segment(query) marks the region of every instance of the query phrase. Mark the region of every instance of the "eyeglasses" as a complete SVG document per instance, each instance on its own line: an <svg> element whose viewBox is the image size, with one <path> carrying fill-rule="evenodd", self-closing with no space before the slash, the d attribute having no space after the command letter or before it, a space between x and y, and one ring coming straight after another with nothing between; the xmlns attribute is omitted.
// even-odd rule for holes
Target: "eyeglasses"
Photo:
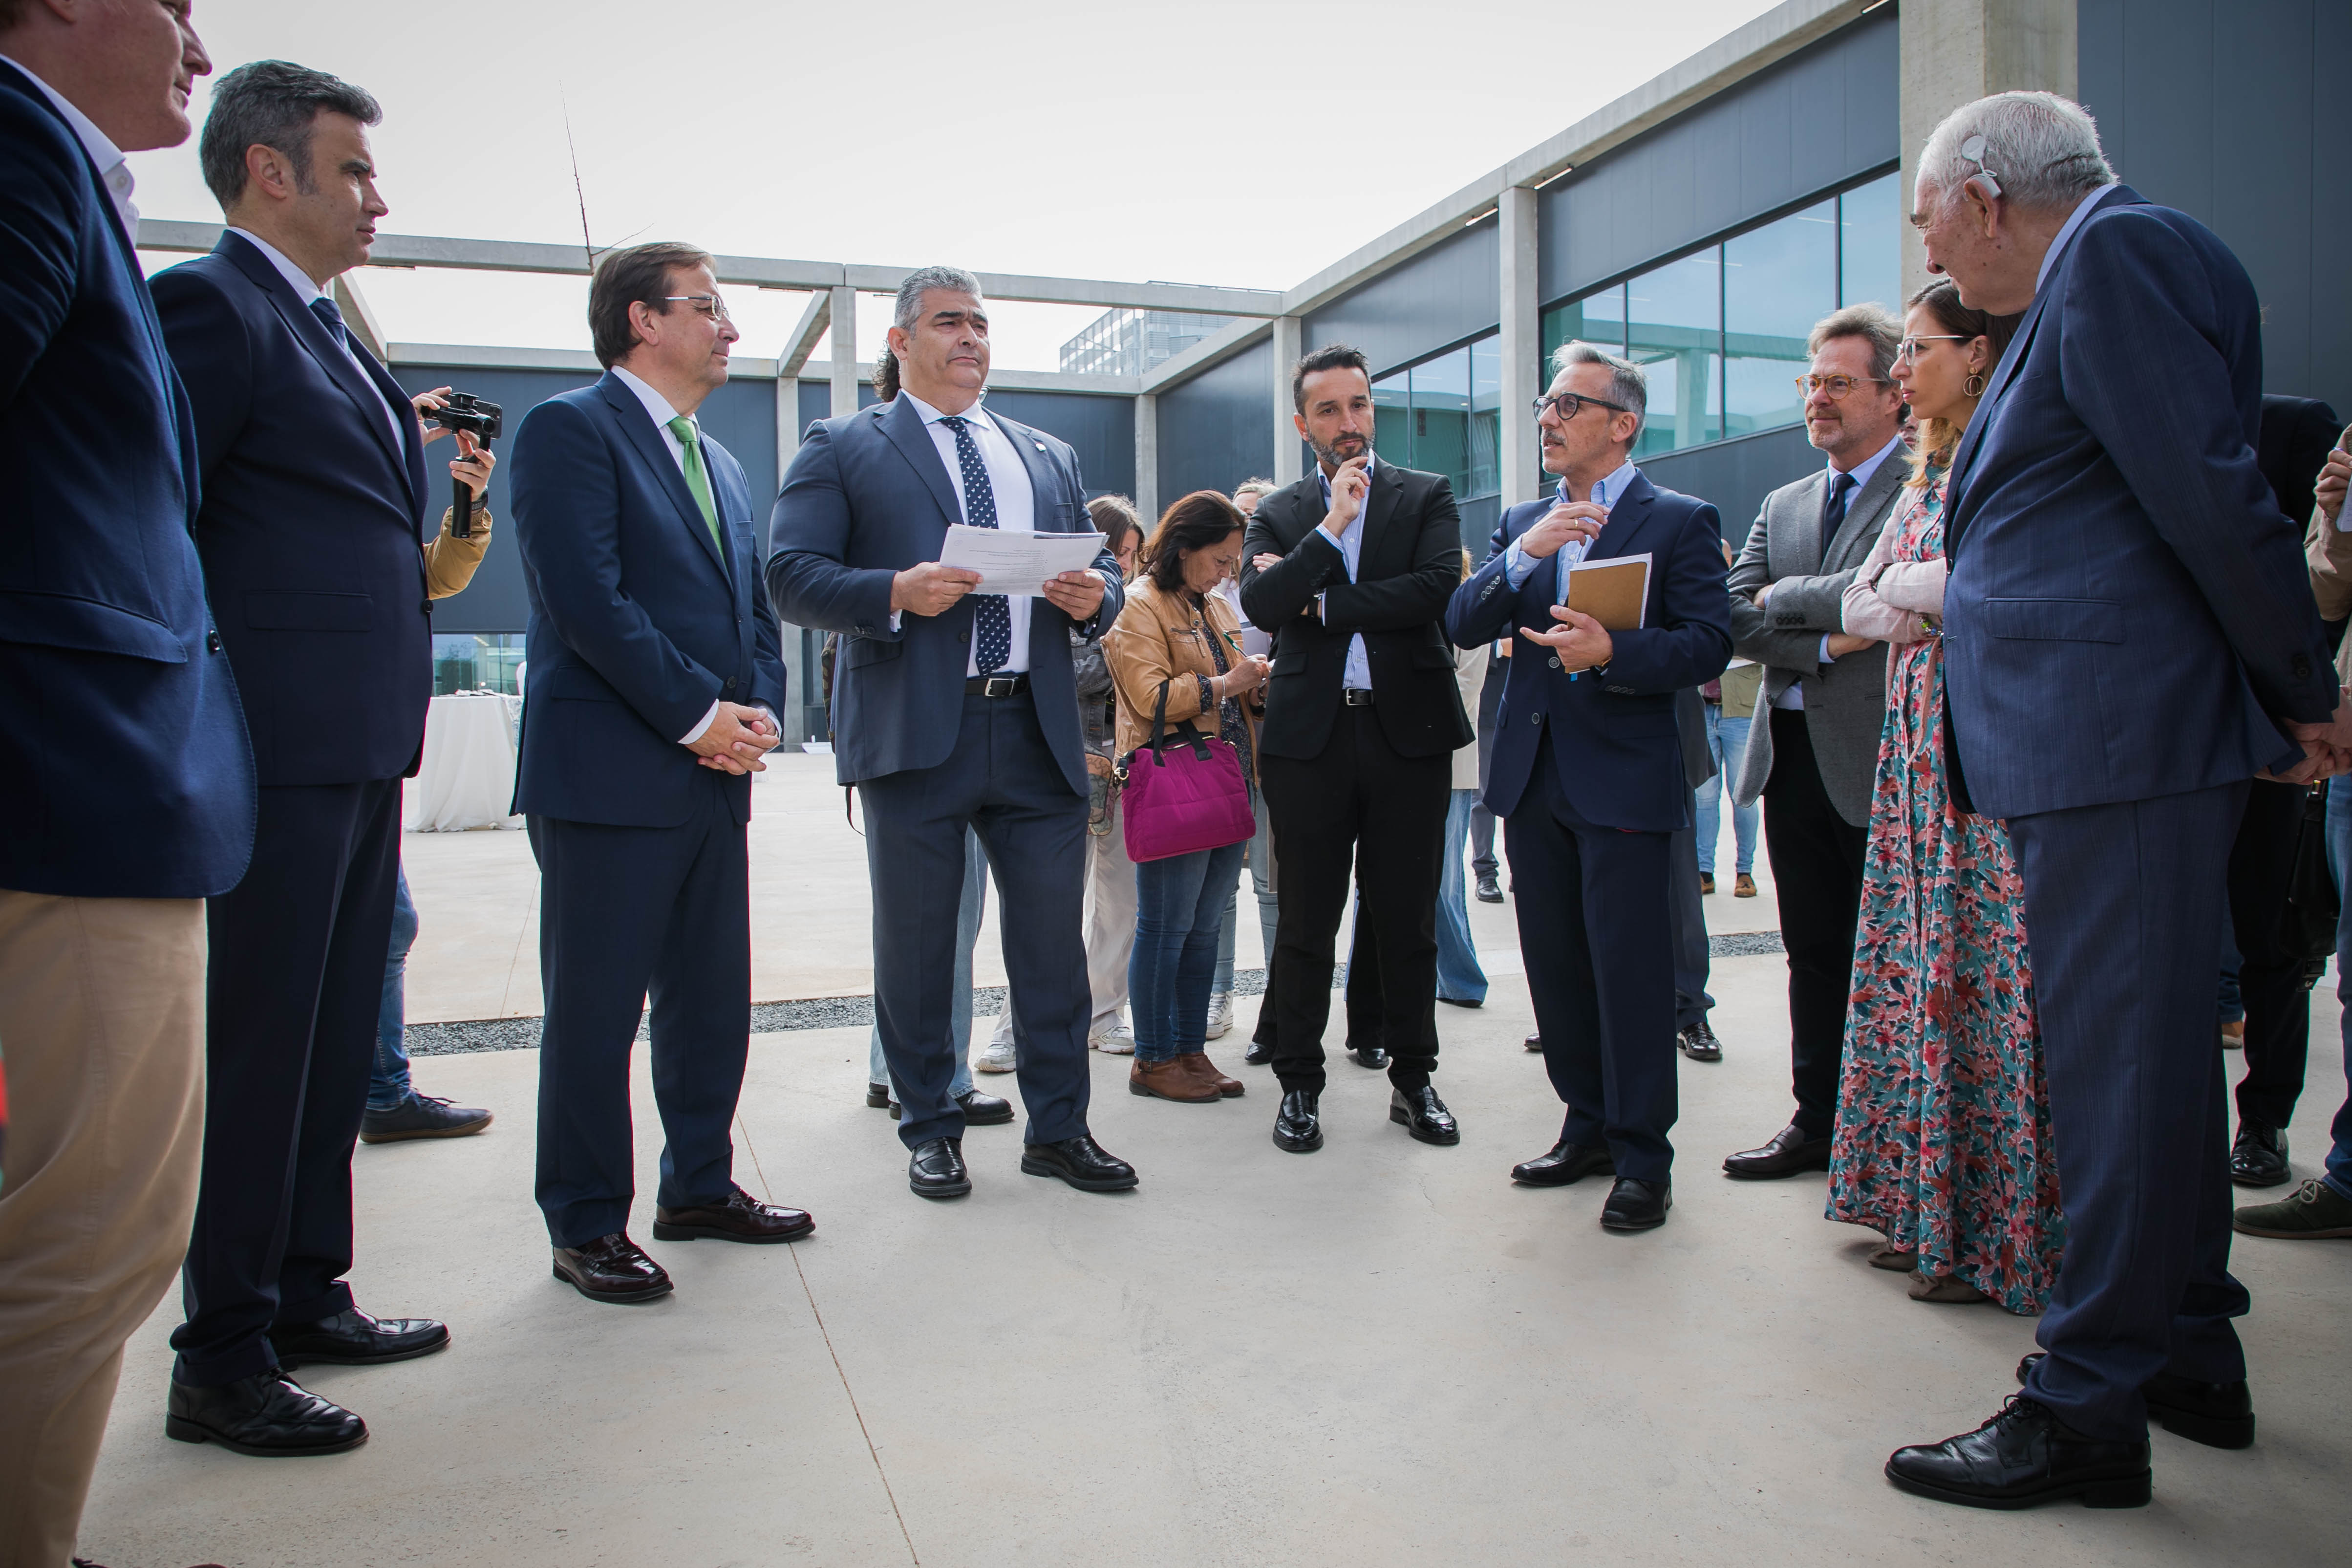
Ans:
<svg viewBox="0 0 2352 1568"><path fill-rule="evenodd" d="M1900 363L1916 363L1918 346L1922 343L1939 341L1953 342L1972 342L1971 336L1960 334L1929 334L1905 337L1900 342L1896 357Z"/></svg>
<svg viewBox="0 0 2352 1568"><path fill-rule="evenodd" d="M665 302L686 302L693 305L698 312L714 321L724 324L732 323L721 297L715 295L694 294L696 295L663 297Z"/></svg>
<svg viewBox="0 0 2352 1568"><path fill-rule="evenodd" d="M1824 393L1833 401L1842 401L1862 384L1892 384L1883 378L1859 378L1843 374L1822 375L1806 374L1793 378L1794 384L1804 396L1809 397L1817 391Z"/></svg>
<svg viewBox="0 0 2352 1568"><path fill-rule="evenodd" d="M1554 410L1562 424L1571 420L1582 406L1589 404L1619 412L1633 412L1623 405L1606 400L1572 393L1564 393L1539 397L1532 404L1532 412L1538 420L1549 408Z"/></svg>

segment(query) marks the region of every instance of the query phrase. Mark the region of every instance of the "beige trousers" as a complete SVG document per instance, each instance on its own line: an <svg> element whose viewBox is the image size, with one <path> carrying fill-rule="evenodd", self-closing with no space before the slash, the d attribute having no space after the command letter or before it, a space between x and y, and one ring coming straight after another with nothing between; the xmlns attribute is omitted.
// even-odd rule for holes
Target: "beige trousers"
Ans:
<svg viewBox="0 0 2352 1568"><path fill-rule="evenodd" d="M187 1244L196 1196L204 1099L205 928L203 900L65 898L0 889L0 1068L5 1071L9 1121L0 1161L0 1568L68 1568L129 1337L152 1311L176 1273Z"/></svg>

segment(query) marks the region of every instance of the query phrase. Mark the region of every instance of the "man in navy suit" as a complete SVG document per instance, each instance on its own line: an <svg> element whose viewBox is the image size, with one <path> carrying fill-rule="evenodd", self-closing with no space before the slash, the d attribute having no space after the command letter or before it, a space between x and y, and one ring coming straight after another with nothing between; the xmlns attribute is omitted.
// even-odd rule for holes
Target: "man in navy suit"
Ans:
<svg viewBox="0 0 2352 1568"><path fill-rule="evenodd" d="M2258 301L2244 269L2210 230L2115 182L2089 115L2050 93L2003 93L1958 109L1932 133L1920 160L1913 221L1924 231L1929 270L1949 274L1972 309L2025 315L1956 452L1947 509L1947 756L1957 806L2005 819L2016 847L2067 1223L2065 1257L2018 1396L1977 1431L1892 1455L1885 1472L1897 1486L1948 1501L2001 1508L2077 1495L2093 1506L2138 1506L2150 1499L2148 1415L2191 1440L2235 1448L2254 1436L2243 1356L2230 1320L2248 1310L2247 1292L2230 1275L2225 1100L2211 997L2230 848L2252 777L2266 770L2297 780L2335 764L2329 748L2290 732L2327 720L2338 693L2294 528L2281 513L2256 461L2262 373Z"/></svg>
<svg viewBox="0 0 2352 1568"><path fill-rule="evenodd" d="M767 581L779 612L793 622L842 634L834 689L837 777L860 788L872 884L877 1025L903 1109L898 1133L910 1152L909 1186L918 1195L947 1199L971 1190L961 1145L967 1118L950 1089L956 1065L950 1014L966 826L977 828L1002 894L1019 1083L1029 1116L1021 1169L1092 1192L1133 1187L1136 1172L1100 1149L1087 1132L1089 990L1081 930L1088 790L1068 633L1098 637L1124 605L1118 563L1109 552L1044 585L1044 597L971 594L981 576L939 561L950 524L1041 532L1093 532L1076 457L1067 445L982 406L990 360L987 317L976 279L955 268L922 268L900 287L879 387L896 395L871 407L811 426L775 504Z"/></svg>
<svg viewBox="0 0 2352 1568"><path fill-rule="evenodd" d="M253 864L240 884L209 906L208 1073L204 1179L183 1285L188 1320L176 1331L166 1433L263 1457L338 1451L365 1440L361 1418L298 1387L284 1373L305 1363L372 1364L439 1351L448 1331L433 1320L377 1320L356 1309L343 1277L352 1262L351 1157L363 1112L397 869L401 781L418 760L430 688L430 633L423 544L427 500L423 430L409 398L342 325L327 284L366 258L382 203L364 130L380 117L373 98L333 76L267 60L231 71L216 88L199 147L205 178L229 222L215 252L157 276L152 285L167 345L190 395L205 496L195 530L207 584L250 729L260 790ZM458 470L479 487L488 460L468 446Z"/></svg>
<svg viewBox="0 0 2352 1568"><path fill-rule="evenodd" d="M1718 514L1713 505L1653 485L1629 459L1646 412L1646 378L1636 364L1574 341L1555 353L1556 377L1537 409L1544 468L1560 479L1555 498L1509 508L1499 521L1489 561L1454 593L1446 630L1459 647L1482 647L1507 634L1521 639L1506 683L1485 802L1505 822L1522 950L1534 956L1528 977L1549 1074L1568 1111L1554 1148L1514 1168L1513 1179L1528 1185L1565 1185L1597 1171L1615 1173L1601 1222L1609 1230L1639 1231L1663 1225L1671 1204L1671 1128L1677 1116L1676 994L1669 876L1672 836L1690 826L1692 793L1675 718L1676 694L1718 677L1731 658L1730 622ZM1570 568L1642 553L1650 556L1646 603L1639 628L1613 631L1565 605Z"/></svg>
<svg viewBox="0 0 2352 1568"><path fill-rule="evenodd" d="M592 280L588 317L604 378L537 405L522 422L513 446L515 531L529 598L527 690L516 795L541 871L541 961L546 1011L541 1042L536 1193L553 1246L553 1274L593 1300L635 1304L668 1293L670 1277L626 1235L634 1190L628 1061L649 993L654 1090L666 1135L653 1231L657 1240L794 1241L814 1228L807 1213L756 1200L733 1181L731 1130L748 1053L751 998L747 841L753 773L774 745L786 688L777 622L759 589L751 493L740 464L695 421L697 410L726 380L736 331L719 293L710 256L689 246L656 242L607 254Z"/></svg>
<svg viewBox="0 0 2352 1568"><path fill-rule="evenodd" d="M232 676L212 626L191 529L198 500L195 440L186 399L170 363L134 249L137 216L125 152L177 145L188 137L187 94L210 64L181 6L0 6L0 508L10 542L0 552L0 1038L14 1114L0 1172L0 1562L59 1568L68 1562L119 1375L123 1342L152 1310L180 1263L196 1196L202 1111L204 904L241 877L252 847L253 772Z"/></svg>

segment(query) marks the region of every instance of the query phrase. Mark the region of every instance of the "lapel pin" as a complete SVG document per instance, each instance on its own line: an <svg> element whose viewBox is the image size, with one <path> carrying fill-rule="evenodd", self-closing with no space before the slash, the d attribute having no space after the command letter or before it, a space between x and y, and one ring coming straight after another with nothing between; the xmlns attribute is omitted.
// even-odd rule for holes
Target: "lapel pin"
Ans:
<svg viewBox="0 0 2352 1568"><path fill-rule="evenodd" d="M1046 447L1045 444L1041 442L1033 443L1038 451L1043 452L1046 451Z"/></svg>

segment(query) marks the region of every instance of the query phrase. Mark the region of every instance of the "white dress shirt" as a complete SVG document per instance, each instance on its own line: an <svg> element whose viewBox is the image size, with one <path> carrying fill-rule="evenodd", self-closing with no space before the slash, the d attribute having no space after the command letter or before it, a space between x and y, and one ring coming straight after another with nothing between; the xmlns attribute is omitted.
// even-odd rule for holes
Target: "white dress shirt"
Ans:
<svg viewBox="0 0 2352 1568"><path fill-rule="evenodd" d="M135 183L123 153L85 114L25 65L2 53L0 58L24 74L64 117L94 163L131 241L136 246L140 216L132 198Z"/></svg>
<svg viewBox="0 0 2352 1568"><path fill-rule="evenodd" d="M250 231L233 226L228 229L256 247L287 281L307 310L314 300L327 297L327 291L274 247ZM362 382L370 389L394 436L395 449L405 451L402 412L406 412L412 423L416 419L412 406L399 412L393 408L351 344L347 330L342 346L346 357L359 373Z"/></svg>
<svg viewBox="0 0 2352 1568"><path fill-rule="evenodd" d="M1012 441L978 403L962 414L966 430L976 444L987 473L1000 529L1014 531L1034 531L1036 501L1028 468ZM902 388L901 394L919 413L940 458L957 500L961 521L971 523L955 431L940 422L950 416ZM1028 672L1030 666L1029 638L1033 604L1027 595L1006 595L1011 634L1010 655L1003 668L992 674L1007 675ZM976 660L978 638L975 635L967 661L967 679L980 675ZM893 628L899 625L900 615L893 615Z"/></svg>
<svg viewBox="0 0 2352 1568"><path fill-rule="evenodd" d="M1335 536L1320 523L1315 531L1342 555L1350 584L1356 582L1363 537L1368 520L1370 496L1369 483L1358 516L1342 535ZM1343 687L1369 690L1371 687L1366 645L1360 633L1350 637L1344 668ZM1329 478L1318 467L1318 478L1321 494L1328 514L1334 498ZM1369 454L1363 471L1368 482L1377 465L1377 456ZM1326 595L1318 594L1318 614L1322 616L1326 604Z"/></svg>
<svg viewBox="0 0 2352 1568"><path fill-rule="evenodd" d="M1854 499L1870 481L1879 467L1905 446L1899 432L1886 446L1848 472L1854 482L1846 498L1849 511ZM1804 707L1801 681L1792 682L1770 706L1780 710L1801 711ZM1821 637L1816 661L1824 668L1834 663L1834 658L1829 648L1829 634ZM1832 484L1839 471L1833 460L1826 466ZM1823 551L1827 551L1832 542L1826 538L1822 541Z"/></svg>

